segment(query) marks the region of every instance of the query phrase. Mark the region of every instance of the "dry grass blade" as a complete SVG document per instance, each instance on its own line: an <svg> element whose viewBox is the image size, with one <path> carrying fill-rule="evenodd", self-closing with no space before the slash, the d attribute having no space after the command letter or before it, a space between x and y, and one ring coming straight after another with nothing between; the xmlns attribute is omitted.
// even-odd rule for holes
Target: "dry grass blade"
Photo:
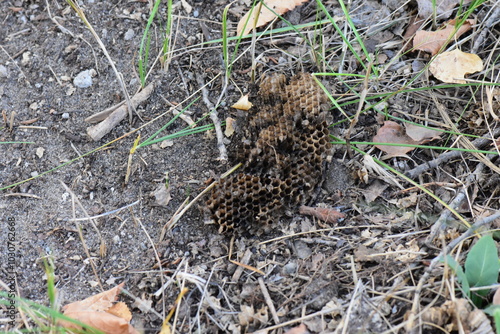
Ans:
<svg viewBox="0 0 500 334"><path fill-rule="evenodd" d="M98 271L93 259L87 246L84 238L81 226L78 222L75 222L78 232L85 254L86 254L96 279L102 291L104 291ZM76 214L75 203L78 205L85 215L85 216L90 217L82 204L71 189L68 187L61 180L61 184L65 189L66 191L72 195L72 203L73 219L76 219ZM103 256L105 253L105 249L106 247L104 239L103 239L99 230L94 221L90 220L91 225L94 229L99 237L101 254Z"/></svg>
<svg viewBox="0 0 500 334"><path fill-rule="evenodd" d="M500 168L490 161L484 154L476 152L476 147L468 138L464 136L460 136L459 141L465 148L471 150L471 154L475 156L482 163L487 166L496 173L500 175ZM431 93L431 96L442 118L449 127L456 133L460 133L459 129L456 126L449 116L448 113L442 103L440 103L435 95Z"/></svg>

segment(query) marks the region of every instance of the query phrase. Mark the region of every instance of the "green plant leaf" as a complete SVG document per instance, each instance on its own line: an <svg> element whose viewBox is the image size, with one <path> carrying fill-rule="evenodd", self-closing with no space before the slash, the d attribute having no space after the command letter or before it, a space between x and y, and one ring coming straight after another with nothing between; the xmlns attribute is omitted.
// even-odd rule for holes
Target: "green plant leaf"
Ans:
<svg viewBox="0 0 500 334"><path fill-rule="evenodd" d="M465 261L465 273L468 282L471 287L478 287L485 286L497 283L498 278L498 274L500 267L498 253L496 244L491 235L481 237L471 249ZM481 290L477 293L484 296L489 290Z"/></svg>
<svg viewBox="0 0 500 334"><path fill-rule="evenodd" d="M484 311L485 313L493 317L495 325L496 333L500 333L500 305L491 305L484 309Z"/></svg>
<svg viewBox="0 0 500 334"><path fill-rule="evenodd" d="M453 270L457 277L457 279L465 296L470 296L470 288L469 283L465 274L462 268L459 264L451 255L447 255L446 257L446 261L442 259L441 262L444 262Z"/></svg>

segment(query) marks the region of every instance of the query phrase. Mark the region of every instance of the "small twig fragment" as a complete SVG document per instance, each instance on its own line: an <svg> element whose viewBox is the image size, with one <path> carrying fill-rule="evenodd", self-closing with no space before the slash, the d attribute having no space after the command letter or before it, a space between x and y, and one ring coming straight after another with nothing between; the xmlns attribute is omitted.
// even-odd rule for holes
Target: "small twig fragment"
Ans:
<svg viewBox="0 0 500 334"><path fill-rule="evenodd" d="M266 302L267 306L268 306L274 320L275 324L279 324L281 322L280 321L275 308L273 302L262 277L258 278L259 285Z"/></svg>
<svg viewBox="0 0 500 334"><path fill-rule="evenodd" d="M219 156L219 160L223 162L227 162L228 158L227 151L224 142L224 137L220 121L218 116L217 107L213 105L208 96L208 90L204 81L204 77L200 75L196 78L198 82L201 87L203 100L209 110L210 116L214 125L216 133L217 141L217 146L219 150L220 155ZM225 92L225 87L221 95L222 96Z"/></svg>
<svg viewBox="0 0 500 334"><path fill-rule="evenodd" d="M94 141L98 141L108 133L128 115L128 108L127 104L123 104L115 110L104 120L100 123L94 126L87 128L87 133ZM142 102L148 99L152 92L154 88L154 84L152 83L147 86L141 91L132 97L130 101L134 109Z"/></svg>
<svg viewBox="0 0 500 334"><path fill-rule="evenodd" d="M119 103L105 109L95 114L90 116L85 119L85 122L90 123L97 123L104 120L114 111L125 103L125 101L124 101L119 102Z"/></svg>

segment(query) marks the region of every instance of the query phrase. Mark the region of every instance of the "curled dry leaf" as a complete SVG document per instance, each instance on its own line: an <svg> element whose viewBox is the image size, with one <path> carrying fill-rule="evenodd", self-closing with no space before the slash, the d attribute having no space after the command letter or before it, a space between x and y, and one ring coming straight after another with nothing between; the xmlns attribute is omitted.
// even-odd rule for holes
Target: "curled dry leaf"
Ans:
<svg viewBox="0 0 500 334"><path fill-rule="evenodd" d="M379 129L377 133L373 138L373 142L382 143L401 144L402 146L396 146L376 145L374 146L384 152L389 154L391 156L397 156L404 155L414 149L414 147L403 146L405 145L413 145L418 144L412 138L407 135L403 127L397 123L392 121L385 121L383 126Z"/></svg>
<svg viewBox="0 0 500 334"><path fill-rule="evenodd" d="M155 198L155 204L159 206L165 207L167 206L171 199L171 191L169 186L167 186L163 183L159 183L157 187L153 192L152 194Z"/></svg>
<svg viewBox="0 0 500 334"><path fill-rule="evenodd" d="M253 306L241 305L241 311L238 315L239 322L241 326L245 326L245 327L249 326L253 324L267 324L269 316L266 305L261 307L257 312L255 312Z"/></svg>
<svg viewBox="0 0 500 334"><path fill-rule="evenodd" d="M273 11L278 14L281 15L293 9L297 6L310 0L267 0L261 5L257 4L254 9L245 14L240 20L237 27L237 35L241 35L242 31L244 36L249 33L253 28L255 23L255 27L259 27L264 25L272 20L277 17L273 12ZM258 15L257 22L255 22L257 14ZM268 6L272 11L267 8ZM260 13L258 12L260 7ZM267 7L263 5L266 4Z"/></svg>
<svg viewBox="0 0 500 334"><path fill-rule="evenodd" d="M245 95L244 95L234 104L231 107L236 109L248 111L253 105L249 100L248 98L248 94L247 94Z"/></svg>
<svg viewBox="0 0 500 334"><path fill-rule="evenodd" d="M475 20L470 19L465 21L461 27L455 32L455 28L456 20L451 20L444 24L444 28L436 31L422 31L424 30L417 31L413 40L413 49L419 50L431 53L432 55L436 55L440 51L442 47L455 38L456 39L464 33L471 29L472 25L476 24Z"/></svg>
<svg viewBox="0 0 500 334"><path fill-rule="evenodd" d="M345 218L344 214L336 210L328 208L314 207L304 206L300 206L299 209L300 214L313 216L327 223L336 223L340 219Z"/></svg>
<svg viewBox="0 0 500 334"><path fill-rule="evenodd" d="M122 303L113 304L117 299L120 292L123 287L123 283L111 289L90 297L84 300L71 303L63 307L63 314L88 325L107 334L140 334L129 322L132 316L126 305ZM82 330L81 327L71 322L59 320L57 325L70 329Z"/></svg>
<svg viewBox="0 0 500 334"><path fill-rule="evenodd" d="M423 311L421 315L422 321L442 327L448 332L461 331L465 333L488 333L495 334L488 319L482 310L474 309L473 311L468 300L464 298L452 300L444 302L441 306L433 307Z"/></svg>
<svg viewBox="0 0 500 334"><path fill-rule="evenodd" d="M464 79L466 74L478 72L483 70L483 63L480 57L474 54L466 53L456 49L449 52L444 52L436 57L429 67L430 72L438 79L446 83L466 83Z"/></svg>

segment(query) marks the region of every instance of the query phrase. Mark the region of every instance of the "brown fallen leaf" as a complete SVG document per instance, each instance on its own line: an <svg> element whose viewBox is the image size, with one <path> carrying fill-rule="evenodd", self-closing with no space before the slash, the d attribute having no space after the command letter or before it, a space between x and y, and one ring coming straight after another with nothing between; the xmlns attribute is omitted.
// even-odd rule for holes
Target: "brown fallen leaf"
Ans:
<svg viewBox="0 0 500 334"><path fill-rule="evenodd" d="M442 29L435 31L422 31L424 30L417 31L413 40L413 49L419 50L431 53L434 57L441 49L445 45L449 42L454 39L458 39L461 35L468 31L477 21L470 19L465 21L461 27L455 32L455 28L456 20L451 20L446 23Z"/></svg>
<svg viewBox="0 0 500 334"><path fill-rule="evenodd" d="M373 142L380 143L403 144L400 146L374 145L379 149L384 152L389 154L391 156L397 156L404 155L414 149L414 147L403 146L406 145L413 145L418 144L412 138L407 135L403 127L397 123L392 121L385 121L383 126L379 129L377 133L373 138Z"/></svg>
<svg viewBox="0 0 500 334"><path fill-rule="evenodd" d="M423 24L424 20L420 19L418 16L414 15L410 18L410 21L403 36L404 41L408 41L412 39ZM408 43L409 44L405 44L405 51L410 48L410 44Z"/></svg>
<svg viewBox="0 0 500 334"><path fill-rule="evenodd" d="M246 13L240 20L237 27L237 34L238 36L242 34L245 35L249 33L254 27L259 27L264 25L272 20L277 17L273 12L273 11L278 14L281 15L293 9L297 6L310 0L265 0L263 5L257 4L254 9ZM274 11L269 10L264 4L268 7ZM258 14L257 23L255 20ZM260 13L258 12L260 7Z"/></svg>
<svg viewBox="0 0 500 334"><path fill-rule="evenodd" d="M432 128L427 127L423 127L412 124L405 124L406 130L406 134L419 144L423 144L435 140L440 139L442 132Z"/></svg>
<svg viewBox="0 0 500 334"><path fill-rule="evenodd" d="M235 103L231 106L233 108L246 111L250 109L253 105L249 100L248 97L250 96L247 94L245 95L244 95Z"/></svg>
<svg viewBox="0 0 500 334"><path fill-rule="evenodd" d="M332 224L336 223L340 219L345 218L344 214L334 209L318 207L300 206L299 209L299 213L305 215L310 215L315 217L327 223L332 223Z"/></svg>
<svg viewBox="0 0 500 334"><path fill-rule="evenodd" d="M466 83L464 79L466 74L478 72L483 70L483 63L480 57L474 54L466 53L456 49L449 52L444 52L436 57L429 67L429 71L438 79L446 83Z"/></svg>
<svg viewBox="0 0 500 334"><path fill-rule="evenodd" d="M113 304L117 299L120 292L124 285L122 282L121 284L111 289L85 299L81 301L74 302L66 305L62 308L63 314L88 325L107 334L140 334L129 322L131 319L131 314L127 307L124 303ZM81 327L69 321L59 320L57 324L68 329L82 330Z"/></svg>

